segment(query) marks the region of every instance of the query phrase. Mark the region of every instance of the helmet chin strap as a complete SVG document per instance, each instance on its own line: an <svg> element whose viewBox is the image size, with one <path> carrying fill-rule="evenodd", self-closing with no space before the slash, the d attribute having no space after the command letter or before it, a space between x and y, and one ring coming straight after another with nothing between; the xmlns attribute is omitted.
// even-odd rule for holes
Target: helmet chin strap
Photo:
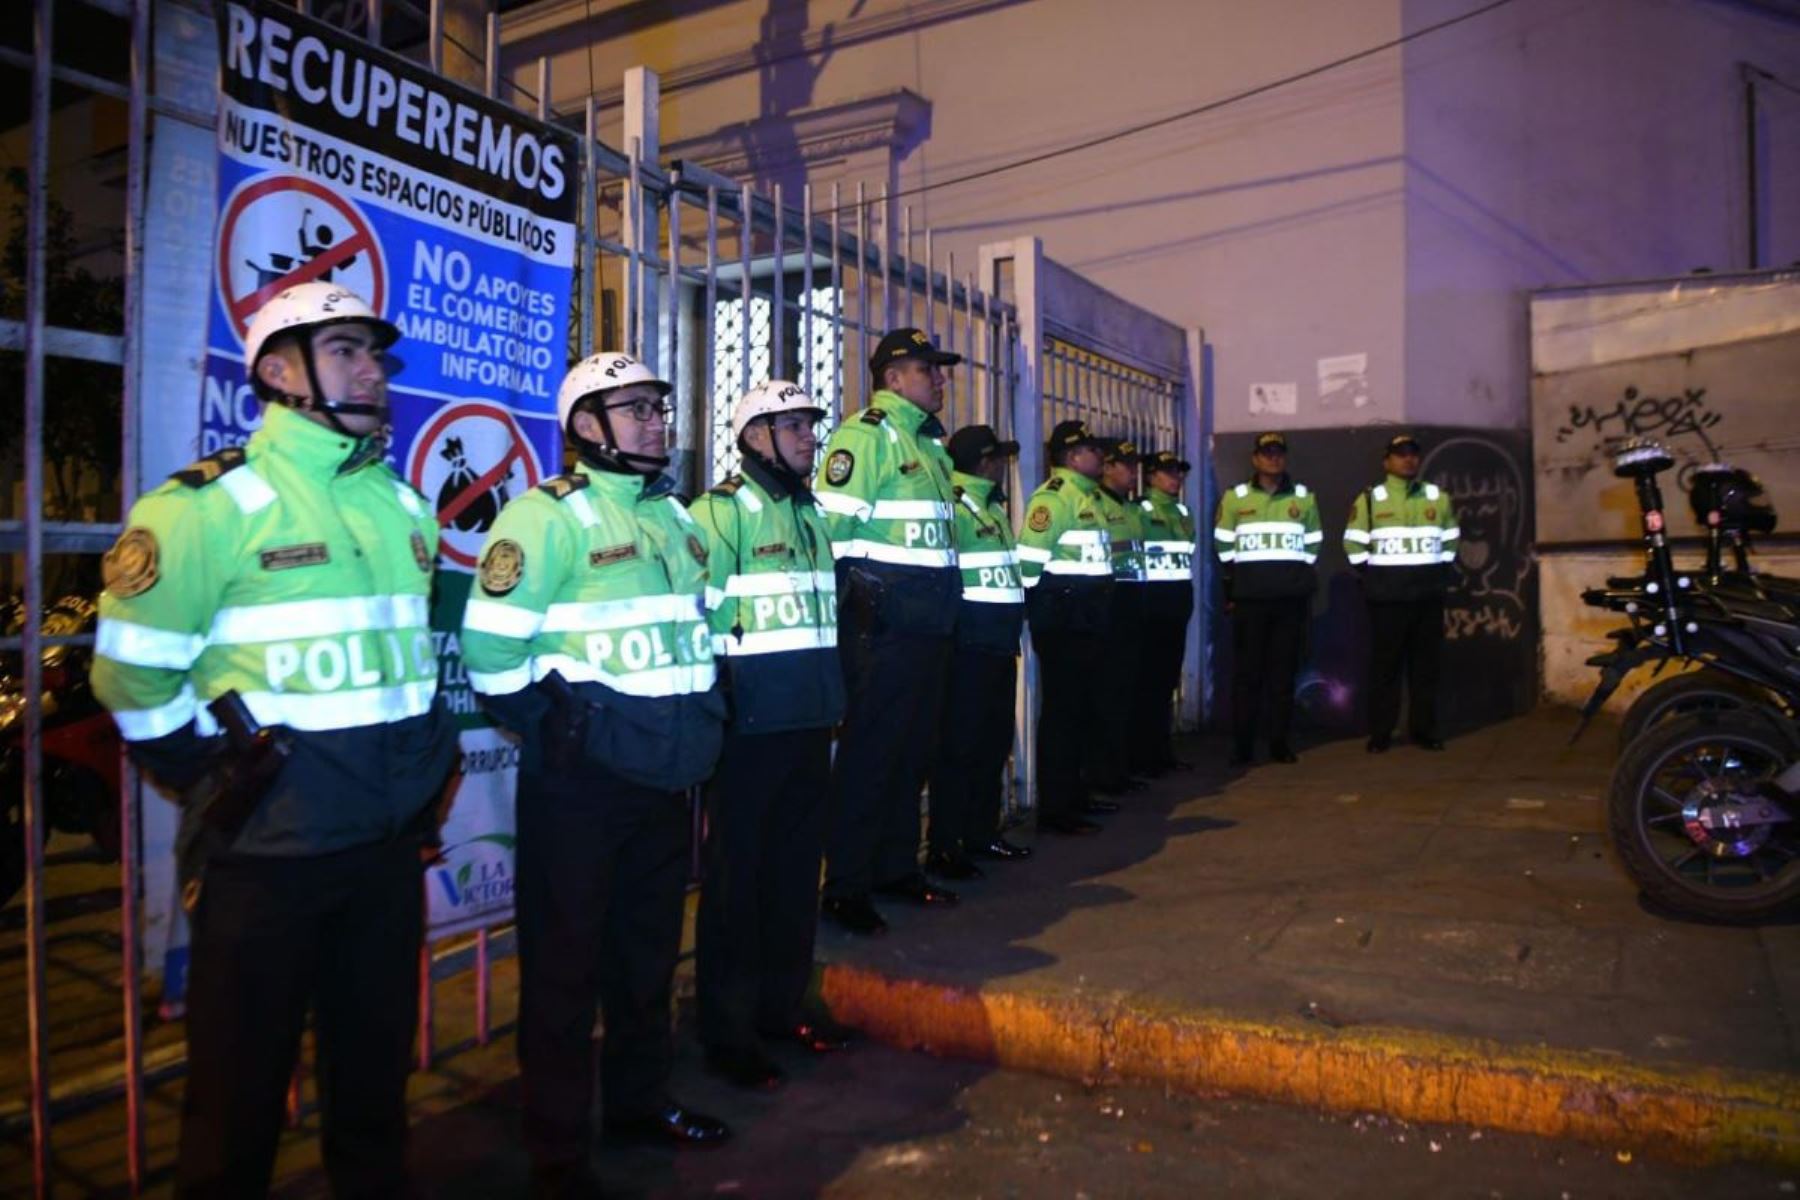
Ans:
<svg viewBox="0 0 1800 1200"><path fill-rule="evenodd" d="M616 473L652 476L658 474L668 466L671 457L639 454L617 448L617 441L607 407L602 401L588 410L596 415L607 442L602 443L583 437L575 431L573 417L567 432L576 445L579 458L598 469Z"/></svg>

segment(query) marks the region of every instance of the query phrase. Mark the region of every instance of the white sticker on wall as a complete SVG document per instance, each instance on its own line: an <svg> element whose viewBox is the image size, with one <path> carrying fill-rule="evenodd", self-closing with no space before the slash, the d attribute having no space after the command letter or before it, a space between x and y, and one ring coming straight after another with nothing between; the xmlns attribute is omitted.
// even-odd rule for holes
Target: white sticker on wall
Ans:
<svg viewBox="0 0 1800 1200"><path fill-rule="evenodd" d="M1328 409L1363 408L1371 402L1367 375L1367 353L1358 353L1317 359L1318 394L1321 406Z"/></svg>
<svg viewBox="0 0 1800 1200"><path fill-rule="evenodd" d="M1253 415L1263 414L1292 415L1297 414L1297 382L1279 382L1275 383L1255 383L1250 385L1249 402L1249 412Z"/></svg>

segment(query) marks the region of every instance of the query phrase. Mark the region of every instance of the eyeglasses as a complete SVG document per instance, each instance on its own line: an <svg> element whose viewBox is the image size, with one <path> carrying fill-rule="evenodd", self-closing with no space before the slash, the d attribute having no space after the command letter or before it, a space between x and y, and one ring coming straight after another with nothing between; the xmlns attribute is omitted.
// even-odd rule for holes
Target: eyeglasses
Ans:
<svg viewBox="0 0 1800 1200"><path fill-rule="evenodd" d="M607 405L608 411L626 411L638 423L648 423L654 419L660 419L666 423L672 418L674 406L667 398L655 399L639 398L631 401Z"/></svg>

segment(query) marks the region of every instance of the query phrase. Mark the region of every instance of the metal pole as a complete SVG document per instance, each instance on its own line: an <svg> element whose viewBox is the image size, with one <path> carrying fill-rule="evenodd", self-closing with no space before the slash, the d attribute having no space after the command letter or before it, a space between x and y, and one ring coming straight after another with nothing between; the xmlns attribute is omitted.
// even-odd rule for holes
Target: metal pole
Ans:
<svg viewBox="0 0 1800 1200"><path fill-rule="evenodd" d="M925 319L925 332L935 343L937 336L935 325L936 276L937 278L934 244L934 231L928 227L924 232L926 266L924 281L926 306ZM948 304L953 274L947 269L946 276L946 299ZM947 325L953 321L953 315L947 317Z"/></svg>
<svg viewBox="0 0 1800 1200"><path fill-rule="evenodd" d="M843 382L846 366L843 362L845 306L843 300L841 250L842 227L841 194L840 184L835 180L832 185L831 246L830 278L833 301L833 326L831 333L833 348L832 361L837 371L828 413L829 423L835 425L842 415L845 392Z"/></svg>
<svg viewBox="0 0 1800 1200"><path fill-rule="evenodd" d="M140 0L131 9L125 232L125 351L121 408L121 505L128 505L138 491L140 440L138 417L141 404L143 280L142 273L149 64L150 3ZM141 794L137 774L121 749L120 826L120 920L127 1164L130 1195L139 1195L145 1183L145 1133L141 990L142 950L139 936L141 869L139 826Z"/></svg>
<svg viewBox="0 0 1800 1200"><path fill-rule="evenodd" d="M547 122L553 118L551 103L551 88L552 78L551 59L547 56L540 56L538 61L537 100L537 113L539 120Z"/></svg>
<svg viewBox="0 0 1800 1200"><path fill-rule="evenodd" d="M53 0L35 0L27 211L25 318L26 324L24 420L24 500L25 609L22 631L24 715L24 821L27 930L27 1005L34 1195L41 1198L49 1196L50 1119L48 1109L46 942L43 879L44 803L41 774L42 698L41 626L42 622L44 329L46 288L44 252L47 224L51 80L53 49Z"/></svg>
<svg viewBox="0 0 1800 1200"><path fill-rule="evenodd" d="M602 292L597 275L597 238L598 208L594 156L596 137L597 109L594 97L590 94L584 101L584 135L581 154L582 198L579 223L581 255L580 276L582 282L581 315L578 337L578 354L584 359L594 353L597 319L598 298Z"/></svg>
<svg viewBox="0 0 1800 1200"><path fill-rule="evenodd" d="M489 930L485 927L478 930L475 951L477 1044L485 1047L490 1039L490 957Z"/></svg>
<svg viewBox="0 0 1800 1200"><path fill-rule="evenodd" d="M797 360L801 364L802 386L804 391L816 400L813 381L813 264L813 192L811 183L803 185L802 210L802 257L801 324Z"/></svg>
<svg viewBox="0 0 1800 1200"><path fill-rule="evenodd" d="M754 196L753 185L745 183L740 191L740 286L741 306L740 333L740 365L739 394L748 391L750 384L751 359L752 305L753 297L750 272L753 235L753 214Z"/></svg>
<svg viewBox="0 0 1800 1200"><path fill-rule="evenodd" d="M633 136L628 143L628 170L623 195L626 219L626 275L623 289L622 340L624 350L641 360L642 355L636 328L638 317L639 247L642 239L642 216L639 198L639 159L641 140Z"/></svg>
<svg viewBox="0 0 1800 1200"><path fill-rule="evenodd" d="M716 184L707 187L707 219L705 295L703 319L704 343L701 366L704 401L708 415L704 442L706 469L704 480L709 486L719 481L716 447L716 418L713 411L717 389L715 377L719 194Z"/></svg>
<svg viewBox="0 0 1800 1200"><path fill-rule="evenodd" d="M685 380L689 375L679 367L680 230L681 192L672 179L667 194L668 223L666 292L658 306L659 348L658 370L663 377L672 380ZM682 430L691 421L687 406L681 406L675 414L676 442L678 447L683 443Z"/></svg>
<svg viewBox="0 0 1800 1200"><path fill-rule="evenodd" d="M859 408L867 406L870 382L870 374L867 368L869 353L868 339L870 324L869 317L870 291L867 255L870 225L864 182L858 181L857 186L858 233L856 258L858 279L858 342L857 375L859 382Z"/></svg>
<svg viewBox="0 0 1800 1200"><path fill-rule="evenodd" d="M498 98L499 90L500 50L500 19L497 11L489 11L486 16L484 91L489 98Z"/></svg>
<svg viewBox="0 0 1800 1200"><path fill-rule="evenodd" d="M964 328L965 338L964 361L964 390L974 421L992 424L991 416L983 412L979 392L976 385L975 342L976 323L974 302L975 284L974 272L970 270L964 284Z"/></svg>
<svg viewBox="0 0 1800 1200"><path fill-rule="evenodd" d="M779 181L773 185L772 199L773 215L773 256L774 266L771 284L771 353L768 379L788 378L785 353L785 216L783 186Z"/></svg>
<svg viewBox="0 0 1800 1200"><path fill-rule="evenodd" d="M368 40L377 47L381 47L383 22L383 0L365 0L366 6L366 20Z"/></svg>
<svg viewBox="0 0 1800 1200"><path fill-rule="evenodd" d="M899 256L899 267L902 272L905 309L898 324L904 326L914 326L913 261L912 205L904 205L902 216L902 249Z"/></svg>
<svg viewBox="0 0 1800 1200"><path fill-rule="evenodd" d="M442 12L443 0L430 0L428 8L428 63L433 74L441 75L443 67L443 16Z"/></svg>

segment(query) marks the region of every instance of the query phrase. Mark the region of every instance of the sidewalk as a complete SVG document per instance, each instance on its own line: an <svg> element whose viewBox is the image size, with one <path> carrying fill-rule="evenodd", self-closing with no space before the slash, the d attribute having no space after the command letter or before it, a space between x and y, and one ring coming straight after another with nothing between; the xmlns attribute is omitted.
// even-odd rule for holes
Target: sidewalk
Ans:
<svg viewBox="0 0 1800 1200"><path fill-rule="evenodd" d="M1600 723L1569 749L1572 711L1551 708L1460 738L1442 755L1401 746L1384 756L1366 756L1359 740L1312 748L1298 764L1227 771L1221 744L1192 742L1182 753L1202 765L1135 795L1094 839L1041 839L1030 863L992 865L953 911L884 908L893 929L870 942L822 929L823 992L837 1015L899 1045L1082 1080L1132 1080L1404 1117L1567 1136L1686 1159L1745 1157L1800 1163L1800 926L1735 929L1675 921L1644 910L1603 836L1603 800L1617 729Z"/></svg>

